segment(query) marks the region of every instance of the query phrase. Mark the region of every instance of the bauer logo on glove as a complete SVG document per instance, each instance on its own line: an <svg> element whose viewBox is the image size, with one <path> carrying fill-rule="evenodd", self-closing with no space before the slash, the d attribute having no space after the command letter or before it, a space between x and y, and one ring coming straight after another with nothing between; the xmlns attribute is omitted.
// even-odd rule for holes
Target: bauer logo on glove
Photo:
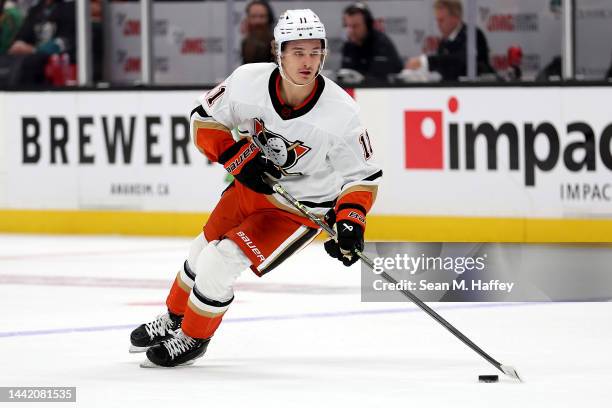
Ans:
<svg viewBox="0 0 612 408"><path fill-rule="evenodd" d="M277 179L281 177L282 173L272 161L263 156L260 149L252 142L245 138L234 144L219 156L219 162L225 167L226 171L234 176L243 185L256 192L269 195L274 193L272 189L265 180L265 174Z"/></svg>
<svg viewBox="0 0 612 408"><path fill-rule="evenodd" d="M349 211L348 217L356 220L362 224L365 225L365 217L359 213L355 211L351 211L350 213Z"/></svg>
<svg viewBox="0 0 612 408"><path fill-rule="evenodd" d="M246 147L242 148L236 156L225 168L228 173L235 175L241 171L243 166L249 159L253 154L259 152L259 149L252 143L246 145Z"/></svg>

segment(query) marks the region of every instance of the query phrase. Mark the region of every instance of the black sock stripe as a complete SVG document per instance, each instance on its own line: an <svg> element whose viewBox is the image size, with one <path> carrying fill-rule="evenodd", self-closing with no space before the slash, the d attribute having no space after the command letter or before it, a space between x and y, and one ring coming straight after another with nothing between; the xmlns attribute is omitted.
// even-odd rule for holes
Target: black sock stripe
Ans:
<svg viewBox="0 0 612 408"><path fill-rule="evenodd" d="M303 245L315 236L319 231L318 229L308 228L307 232L303 236L299 238L295 241L281 253L266 267L260 271L261 275L269 272L278 266L288 258L299 249Z"/></svg>
<svg viewBox="0 0 612 408"><path fill-rule="evenodd" d="M210 306L215 307L224 307L229 306L232 302L234 298L233 296L228 301L222 302L210 299L203 295L197 288L198 287L194 285L192 291L198 300L203 303Z"/></svg>
<svg viewBox="0 0 612 408"><path fill-rule="evenodd" d="M183 266L185 274L193 281L195 281L196 275L192 270L189 265L187 260L186 259Z"/></svg>

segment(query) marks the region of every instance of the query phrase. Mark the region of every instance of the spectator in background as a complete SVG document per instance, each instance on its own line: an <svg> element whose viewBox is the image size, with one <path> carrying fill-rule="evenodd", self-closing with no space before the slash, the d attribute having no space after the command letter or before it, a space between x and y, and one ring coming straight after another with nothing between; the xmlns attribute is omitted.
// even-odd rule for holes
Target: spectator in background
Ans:
<svg viewBox="0 0 612 408"><path fill-rule="evenodd" d="M244 35L241 46L242 63L271 62L275 60L272 51L273 31L275 20L272 8L266 0L252 0L247 5L245 10L246 16L243 29Z"/></svg>
<svg viewBox="0 0 612 408"><path fill-rule="evenodd" d="M436 55L413 57L406 62L405 68L412 70L436 71L441 75L443 80L454 81L467 74L467 31L466 26L462 20L463 16L463 7L460 0L436 0L434 6L435 18L442 37ZM484 33L477 26L476 30L477 44L477 71L478 75L490 73L495 73L489 61L489 48Z"/></svg>
<svg viewBox="0 0 612 408"><path fill-rule="evenodd" d="M16 7L14 3L10 1L0 0L0 56L6 53L13 42L21 25L23 18L21 11Z"/></svg>
<svg viewBox="0 0 612 408"><path fill-rule="evenodd" d="M76 39L75 22L75 3L71 1L57 0L42 0L31 8L15 40L8 53L21 60L21 84L41 84L45 83L44 69L49 57L54 54L67 53L71 61L75 62L75 43Z"/></svg>
<svg viewBox="0 0 612 408"><path fill-rule="evenodd" d="M374 19L369 9L362 3L356 3L344 9L343 22L348 39L342 46L342 59L341 68L350 69L358 72L365 77L365 81L386 81L389 74L398 73L402 70L402 61L394 45L388 36L374 27Z"/></svg>

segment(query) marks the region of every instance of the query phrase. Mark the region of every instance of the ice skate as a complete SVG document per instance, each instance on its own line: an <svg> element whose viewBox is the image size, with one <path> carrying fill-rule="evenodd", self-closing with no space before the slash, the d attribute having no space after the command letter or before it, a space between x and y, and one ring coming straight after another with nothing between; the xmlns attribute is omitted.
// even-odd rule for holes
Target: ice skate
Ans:
<svg viewBox="0 0 612 408"><path fill-rule="evenodd" d="M148 323L140 325L139 327L132 331L130 338L131 343L129 351L131 353L145 352L150 347L160 343L169 338L180 328L182 320L182 316L167 312L156 317L156 319Z"/></svg>
<svg viewBox="0 0 612 408"><path fill-rule="evenodd" d="M189 365L193 364L196 359L204 355L204 354L211 339L197 339L186 335L180 329L171 337L148 349L146 353L146 359L140 366L144 368L171 367Z"/></svg>

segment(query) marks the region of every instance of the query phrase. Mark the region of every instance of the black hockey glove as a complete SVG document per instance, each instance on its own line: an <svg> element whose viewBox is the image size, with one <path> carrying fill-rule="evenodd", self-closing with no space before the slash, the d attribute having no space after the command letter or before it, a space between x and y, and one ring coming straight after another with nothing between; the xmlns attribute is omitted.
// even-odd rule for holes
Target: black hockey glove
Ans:
<svg viewBox="0 0 612 408"><path fill-rule="evenodd" d="M264 173L268 173L272 177L277 179L281 177L281 172L271 161L263 156L260 150L255 144L244 138L237 142L220 155L219 162L225 167L226 171L231 174L241 183L250 189L256 192L269 195L273 194L273 190L268 184L265 179Z"/></svg>
<svg viewBox="0 0 612 408"><path fill-rule="evenodd" d="M346 208L339 211L337 223L335 214L332 209L326 216L326 220L330 226L334 227L337 233L337 241L331 238L324 243L324 247L327 253L332 257L340 260L346 266L352 266L359 258L354 251L357 250L362 251L364 247L364 235L365 217L361 211Z"/></svg>

